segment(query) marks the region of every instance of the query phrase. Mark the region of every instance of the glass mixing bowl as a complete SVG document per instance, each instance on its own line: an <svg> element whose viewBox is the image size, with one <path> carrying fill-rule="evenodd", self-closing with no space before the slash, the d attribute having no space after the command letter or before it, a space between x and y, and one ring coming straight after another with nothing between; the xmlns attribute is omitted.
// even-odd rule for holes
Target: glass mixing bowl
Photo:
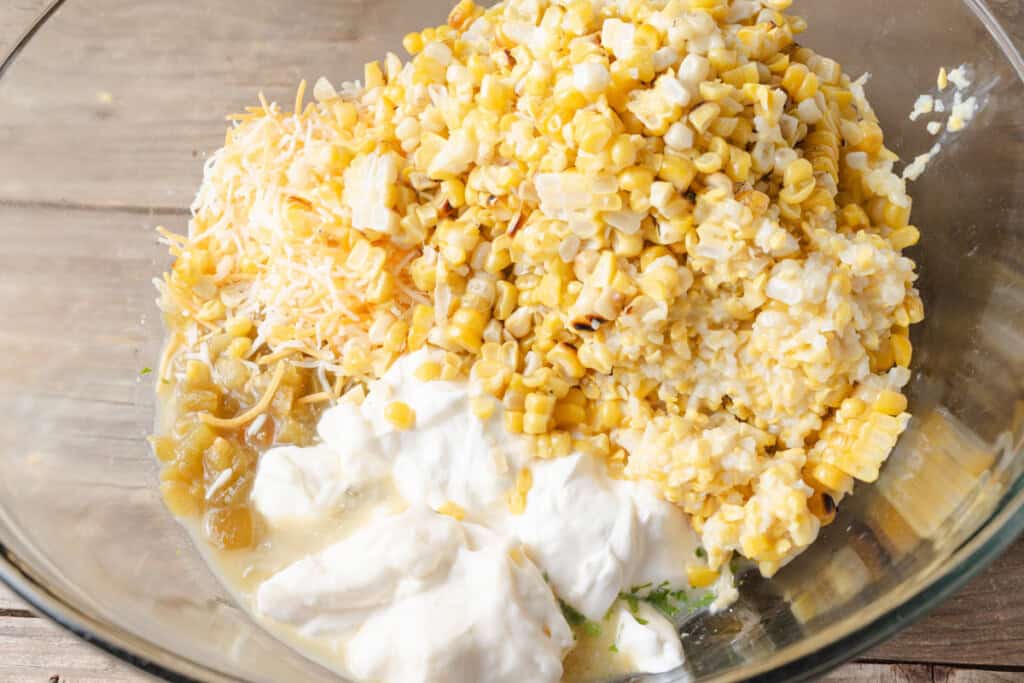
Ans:
<svg viewBox="0 0 1024 683"><path fill-rule="evenodd" d="M33 606L100 647L170 680L323 681L334 677L256 627L210 574L185 532L163 508L155 486L157 467L144 441L154 421L153 379L143 369L157 364L162 332L150 279L165 269L168 259L154 237L157 224L184 231L204 157L221 143L225 114L255 101L258 90L289 103L299 80L326 75L336 81L359 76L361 64L399 46L402 34L446 17L446 0L310 0L300 3L267 0L68 0L34 8L26 1L4 10L0 88L0 577ZM771 581L743 574L741 601L724 615L698 615L685 623L688 673L699 679L794 678L829 668L877 643L937 604L1006 547L1024 526L1024 390L1024 63L984 3L974 0L817 0L797 4L813 27L804 40L854 73L873 72L869 90L893 148L907 159L930 148L933 138L906 117L917 94L933 89L939 66L973 63L984 107L968 131L943 139L943 152L913 189L922 242L910 252L919 264L928 318L912 332L917 351L910 393L914 420L875 486L860 486L816 545ZM1020 12L1013 1L1001 3L1005 12ZM683 680L677 672L656 680Z"/></svg>

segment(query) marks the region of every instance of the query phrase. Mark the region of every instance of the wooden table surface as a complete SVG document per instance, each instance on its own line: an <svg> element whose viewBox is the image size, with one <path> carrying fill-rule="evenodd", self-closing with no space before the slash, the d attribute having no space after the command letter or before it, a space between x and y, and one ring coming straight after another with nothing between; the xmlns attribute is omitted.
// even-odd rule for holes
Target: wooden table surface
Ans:
<svg viewBox="0 0 1024 683"><path fill-rule="evenodd" d="M958 681L1024 681L1024 539L1020 540L1000 559L920 622L826 677L828 681ZM0 682L40 681L77 683L150 680L134 669L86 645L48 621L38 617L0 583ZM18 27L27 26L45 2L41 0L0 0L0 54L6 54L20 33ZM1024 2L1020 0L993 0L992 4L1019 45L1024 33ZM18 192L0 168L0 190L6 198ZM84 206L95 200L94 188L82 187L82 196L70 197ZM165 202L148 195L148 206L179 206L172 201ZM21 198L51 203L51 197ZM144 176L138 182L154 184ZM175 187L166 192L173 197Z"/></svg>

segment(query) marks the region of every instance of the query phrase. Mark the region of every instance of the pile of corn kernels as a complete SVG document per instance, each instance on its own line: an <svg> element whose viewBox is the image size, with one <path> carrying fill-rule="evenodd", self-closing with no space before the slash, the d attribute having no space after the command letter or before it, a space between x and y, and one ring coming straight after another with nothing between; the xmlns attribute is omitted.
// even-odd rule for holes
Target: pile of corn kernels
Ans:
<svg viewBox="0 0 1024 683"><path fill-rule="evenodd" d="M920 237L909 223L911 202L863 89L839 64L796 43L807 24L786 12L792 0L506 0L487 10L462 0L442 26L406 36L407 62L394 55L366 65L362 83L317 82L307 105L301 87L293 113L265 103L236 116L223 147L209 160L187 236L167 235L176 264L157 286L181 353L199 354L206 339L233 333L245 341L226 347L263 387L270 367L283 362L316 373L302 404L354 399L399 356L429 344L449 351L444 363L422 369L423 377L469 378L480 393L473 409L483 417L501 409L508 431L531 436L537 457L558 457L580 449L606 459L615 476L649 481L690 516L714 569L738 551L770 575L814 540L854 481L873 481L909 417L901 390L909 378L909 326L924 317L912 261L900 254ZM229 415L199 415L207 425L239 427Z"/></svg>

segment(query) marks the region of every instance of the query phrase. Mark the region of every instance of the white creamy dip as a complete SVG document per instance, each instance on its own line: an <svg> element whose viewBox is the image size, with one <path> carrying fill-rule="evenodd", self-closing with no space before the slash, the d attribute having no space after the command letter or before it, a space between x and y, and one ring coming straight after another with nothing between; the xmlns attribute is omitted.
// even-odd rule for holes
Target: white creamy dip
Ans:
<svg viewBox="0 0 1024 683"><path fill-rule="evenodd" d="M680 511L642 484L610 478L602 461L581 453L546 461L525 459L520 440L504 431L500 414L484 422L472 414L469 384L418 380L415 369L437 355L420 351L397 361L383 379L373 385L362 405L340 404L324 412L317 429L323 443L306 448L280 447L262 455L253 491L253 503L277 535L298 535L360 501L375 502L358 529L314 552L290 557L287 565L261 582L255 592L256 613L295 628L302 636L329 641L346 675L385 683L505 681L557 682L562 678L562 659L573 644L572 633L559 608L556 596L591 620L602 621L622 592L647 583L687 588L686 569L699 542ZM657 619L619 617L615 645L639 671L666 671L682 664L682 651L671 625L658 614ZM533 481L523 514L513 515L505 502L521 467L530 467ZM417 415L413 429L398 431L382 415L392 401L407 403ZM453 503L466 514L461 521L435 512ZM380 490L397 491L398 514L395 501L381 502Z"/></svg>

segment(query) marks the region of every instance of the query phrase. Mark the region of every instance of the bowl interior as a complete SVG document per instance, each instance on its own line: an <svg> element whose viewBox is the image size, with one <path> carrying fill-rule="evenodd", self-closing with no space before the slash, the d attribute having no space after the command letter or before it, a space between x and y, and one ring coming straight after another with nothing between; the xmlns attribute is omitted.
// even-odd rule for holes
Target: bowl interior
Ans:
<svg viewBox="0 0 1024 683"><path fill-rule="evenodd" d="M267 1L66 0L57 7L0 76L0 427L0 574L42 609L115 649L168 674L217 679L333 681L333 677L254 626L207 570L182 528L164 511L155 486L157 468L144 441L155 416L152 377L144 368L157 366L162 331L150 280L168 265L153 228L183 231L204 158L222 142L225 115L255 101L257 92L290 103L300 78L356 79L364 62L399 48L402 34L445 19L449 2L309 0L301 4ZM686 623L689 673L701 679L735 678L772 670L784 677L839 661L880 639L932 604L1010 541L1024 523L1022 464L1024 349L1024 93L1017 59L978 1L922 0L848 2L819 0L797 4L812 26L805 43L841 62L848 74L873 73L867 90L884 124L888 145L909 161L937 141L907 116L918 93L933 92L938 67L972 63L982 111L967 132L939 137L944 149L912 191L922 241L910 254L918 261L928 318L913 330L915 364L910 393L914 419L875 486L858 488L817 544L770 582L744 573L741 602L722 616L699 615Z"/></svg>

